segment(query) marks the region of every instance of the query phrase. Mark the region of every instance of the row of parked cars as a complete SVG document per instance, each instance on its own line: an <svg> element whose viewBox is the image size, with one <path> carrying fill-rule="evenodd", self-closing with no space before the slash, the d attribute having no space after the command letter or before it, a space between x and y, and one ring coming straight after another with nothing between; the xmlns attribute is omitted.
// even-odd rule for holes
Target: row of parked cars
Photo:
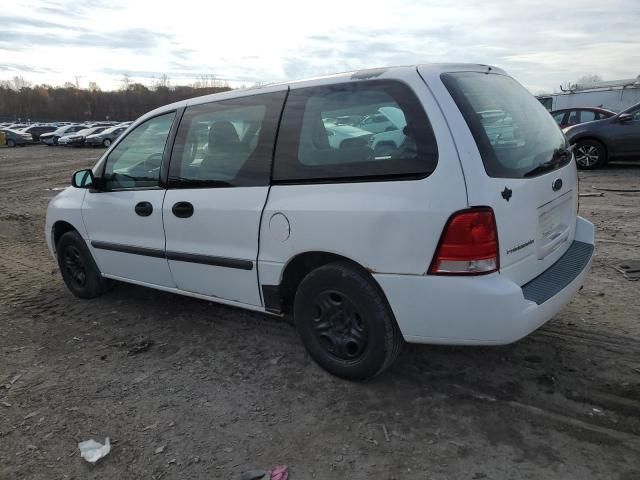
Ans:
<svg viewBox="0 0 640 480"><path fill-rule="evenodd" d="M64 123L36 124L29 125L12 123L0 123L0 130L4 135L4 144L10 147L22 146L39 143L51 146L63 145L68 146L98 146L109 147L117 137L121 135L132 122L110 122L84 123L80 124L63 122Z"/></svg>

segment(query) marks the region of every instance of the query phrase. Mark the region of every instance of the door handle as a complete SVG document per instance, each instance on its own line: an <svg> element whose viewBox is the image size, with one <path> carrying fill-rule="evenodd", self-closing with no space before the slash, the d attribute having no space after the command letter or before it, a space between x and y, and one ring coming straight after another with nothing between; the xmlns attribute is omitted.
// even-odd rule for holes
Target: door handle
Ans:
<svg viewBox="0 0 640 480"><path fill-rule="evenodd" d="M194 209L192 204L188 202L178 202L172 206L172 210L173 214L177 217L182 218L188 218L192 216L194 212Z"/></svg>
<svg viewBox="0 0 640 480"><path fill-rule="evenodd" d="M136 214L143 217L147 217L151 215L153 211L153 207L151 203L147 201L142 201L135 205L135 210Z"/></svg>

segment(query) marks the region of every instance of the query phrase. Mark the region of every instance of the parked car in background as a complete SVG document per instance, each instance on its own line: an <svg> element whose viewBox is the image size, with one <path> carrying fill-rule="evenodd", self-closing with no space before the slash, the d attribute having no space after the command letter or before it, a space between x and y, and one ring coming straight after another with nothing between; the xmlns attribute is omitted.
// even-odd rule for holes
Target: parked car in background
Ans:
<svg viewBox="0 0 640 480"><path fill-rule="evenodd" d="M58 140L58 145L71 146L83 146L85 142L86 136L94 134L104 131L108 127L104 126L99 126L97 127L85 128L85 129L63 136Z"/></svg>
<svg viewBox="0 0 640 480"><path fill-rule="evenodd" d="M69 125L64 125L49 133L41 134L40 139L41 143L51 146L58 145L58 141L61 137L75 133L88 128L84 125L74 124Z"/></svg>
<svg viewBox="0 0 640 480"><path fill-rule="evenodd" d="M498 68L482 65L438 64L345 73L311 80L199 97L161 107L139 118L93 167L75 172L71 186L49 202L45 229L46 240L69 290L79 298L94 298L108 290L109 278L277 315L292 314L302 341L313 359L332 374L354 380L370 378L388 369L407 342L464 345L495 345L515 342L541 326L568 304L587 276L594 249L594 225L577 215L578 189L576 169L566 138L545 109L525 88ZM360 134L331 144L332 119L355 115L381 116L399 132L382 109L391 107L403 115L402 146L378 157ZM498 129L508 123L506 140Z"/></svg>
<svg viewBox="0 0 640 480"><path fill-rule="evenodd" d="M20 130L23 132L31 134L34 142L38 142L41 135L45 133L49 133L55 131L57 127L50 125L33 125Z"/></svg>
<svg viewBox="0 0 640 480"><path fill-rule="evenodd" d="M386 118L389 123L384 131L373 134L369 141L369 146L373 151L376 158L392 154L394 150L400 148L407 138L405 131L406 121L404 114L400 108L385 106L377 110Z"/></svg>
<svg viewBox="0 0 640 480"><path fill-rule="evenodd" d="M584 108L580 108L562 109L550 112L551 115L561 128L565 128L567 127L611 117L615 115L615 112L601 108L593 107L586 107Z"/></svg>
<svg viewBox="0 0 640 480"><path fill-rule="evenodd" d="M564 129L566 136L570 143L575 145L574 154L578 168L585 169L594 169L605 165L607 161L614 159L631 159L640 160L640 103L612 117L601 120L568 127Z"/></svg>
<svg viewBox="0 0 640 480"><path fill-rule="evenodd" d="M4 133L5 137L5 143L8 147L23 146L33 143L33 139L30 133L26 133L18 130L7 128L3 128L1 129Z"/></svg>
<svg viewBox="0 0 640 480"><path fill-rule="evenodd" d="M85 145L90 146L102 146L108 148L113 142L116 139L128 128L128 125L121 126L119 124L118 126L110 127L100 132L85 136Z"/></svg>
<svg viewBox="0 0 640 480"><path fill-rule="evenodd" d="M361 143L366 144L372 135L372 133L357 127L345 124L339 125L329 122L325 122L324 125L327 133L329 144L332 148L348 148L349 143L356 144ZM346 140L348 142L343 145Z"/></svg>
<svg viewBox="0 0 640 480"><path fill-rule="evenodd" d="M29 126L28 124L18 123L9 124L7 128L15 130L20 130Z"/></svg>
<svg viewBox="0 0 640 480"><path fill-rule="evenodd" d="M366 116L357 126L362 129L366 130L372 133L378 133L386 131L389 129L394 129L394 125L391 121L385 114L381 112L377 112L377 113Z"/></svg>

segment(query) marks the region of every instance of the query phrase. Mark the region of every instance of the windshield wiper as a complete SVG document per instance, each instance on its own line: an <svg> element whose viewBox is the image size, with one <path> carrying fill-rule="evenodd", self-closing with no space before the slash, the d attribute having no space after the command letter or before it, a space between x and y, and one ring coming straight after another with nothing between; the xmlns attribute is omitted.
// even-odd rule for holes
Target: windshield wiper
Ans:
<svg viewBox="0 0 640 480"><path fill-rule="evenodd" d="M560 167L563 160L568 156L570 157L573 147L573 146L567 148L559 148L554 150L552 156L550 160L542 163L537 166L523 175L525 178L533 176L550 171L554 170Z"/></svg>

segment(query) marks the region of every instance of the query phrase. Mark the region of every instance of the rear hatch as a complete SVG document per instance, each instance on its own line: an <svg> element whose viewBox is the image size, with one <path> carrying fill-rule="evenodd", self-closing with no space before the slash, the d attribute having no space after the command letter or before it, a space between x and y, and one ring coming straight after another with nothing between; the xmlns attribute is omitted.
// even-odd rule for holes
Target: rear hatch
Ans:
<svg viewBox="0 0 640 480"><path fill-rule="evenodd" d="M457 143L476 144L478 149L460 148L461 162L465 174L469 206L490 206L494 211L498 233L500 257L500 273L520 285L527 283L555 263L569 247L574 238L578 197L577 172L566 140L559 127L543 106L523 87L511 77L498 73L489 73L485 70L442 73L441 79L469 128L454 133Z"/></svg>

